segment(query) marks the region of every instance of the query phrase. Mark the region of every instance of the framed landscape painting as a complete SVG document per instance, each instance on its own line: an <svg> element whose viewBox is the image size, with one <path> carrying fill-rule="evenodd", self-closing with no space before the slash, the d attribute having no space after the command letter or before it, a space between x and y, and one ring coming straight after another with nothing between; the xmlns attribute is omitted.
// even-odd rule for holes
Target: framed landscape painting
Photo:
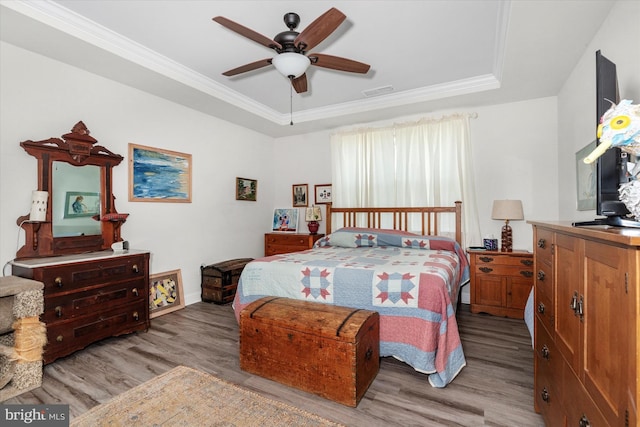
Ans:
<svg viewBox="0 0 640 427"><path fill-rule="evenodd" d="M257 201L257 180L237 177L236 180L236 200Z"/></svg>
<svg viewBox="0 0 640 427"><path fill-rule="evenodd" d="M133 144L129 144L129 201L166 202L182 202L191 203L192 167L192 155L183 153Z"/></svg>

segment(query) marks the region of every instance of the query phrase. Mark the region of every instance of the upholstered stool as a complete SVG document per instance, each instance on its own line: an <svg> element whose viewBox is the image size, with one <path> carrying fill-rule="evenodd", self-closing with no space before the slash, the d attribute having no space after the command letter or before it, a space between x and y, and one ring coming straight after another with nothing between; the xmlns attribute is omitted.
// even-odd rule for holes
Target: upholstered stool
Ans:
<svg viewBox="0 0 640 427"><path fill-rule="evenodd" d="M0 277L0 401L6 400L42 385L42 355L44 346L46 342L46 325L39 321L39 315L44 312L43 283L14 276Z"/></svg>

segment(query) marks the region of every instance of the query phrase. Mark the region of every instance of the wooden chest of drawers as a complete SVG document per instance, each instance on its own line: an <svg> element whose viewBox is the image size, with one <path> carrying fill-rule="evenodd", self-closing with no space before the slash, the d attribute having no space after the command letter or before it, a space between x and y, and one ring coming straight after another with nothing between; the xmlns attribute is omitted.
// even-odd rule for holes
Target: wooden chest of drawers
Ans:
<svg viewBox="0 0 640 427"><path fill-rule="evenodd" d="M525 306L533 284L533 254L525 251L504 252L469 249L470 258L471 292L471 309L473 313L483 312L495 315L513 318L523 319Z"/></svg>
<svg viewBox="0 0 640 427"><path fill-rule="evenodd" d="M640 305L638 295L640 287L640 230L620 227L574 227L567 223L530 222L533 226L535 260L535 316L534 401L535 409L541 413L547 426L637 426L640 376L640 345L638 339Z"/></svg>
<svg viewBox="0 0 640 427"><path fill-rule="evenodd" d="M44 282L44 299L45 309L41 319L47 326L48 343L44 353L44 364L49 363L104 338L148 329L150 325L149 316L149 274L148 269L149 253L142 251L130 251L118 254L111 251L104 251L88 254L74 255L15 261L12 262L12 274L18 276Z"/></svg>
<svg viewBox="0 0 640 427"><path fill-rule="evenodd" d="M324 234L320 234L312 235L308 234L286 233L265 233L265 256L269 256L278 254L294 252L300 251L312 248L313 244L318 240L324 236Z"/></svg>

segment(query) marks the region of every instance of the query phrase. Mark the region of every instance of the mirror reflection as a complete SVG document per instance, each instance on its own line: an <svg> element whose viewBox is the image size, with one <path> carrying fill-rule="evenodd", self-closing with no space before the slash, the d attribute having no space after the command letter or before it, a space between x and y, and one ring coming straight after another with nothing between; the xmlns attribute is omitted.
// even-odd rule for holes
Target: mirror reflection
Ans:
<svg viewBox="0 0 640 427"><path fill-rule="evenodd" d="M101 222L92 217L100 214L100 194L101 188L100 167L94 165L76 166L60 161L53 161L52 166L52 182L51 203L53 237L101 235Z"/></svg>

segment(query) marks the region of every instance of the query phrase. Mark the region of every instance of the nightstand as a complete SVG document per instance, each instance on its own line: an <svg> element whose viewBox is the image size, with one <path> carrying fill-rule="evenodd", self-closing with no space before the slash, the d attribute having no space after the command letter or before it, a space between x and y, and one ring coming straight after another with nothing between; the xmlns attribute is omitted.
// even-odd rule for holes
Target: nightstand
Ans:
<svg viewBox="0 0 640 427"><path fill-rule="evenodd" d="M280 232L282 233L265 233L265 256L301 251L312 248L313 244L318 240L324 236L324 234L314 234L316 235Z"/></svg>
<svg viewBox="0 0 640 427"><path fill-rule="evenodd" d="M524 319L524 309L533 284L533 254L526 251L505 252L468 249L470 257L470 284L471 312L476 313L482 312L495 315L520 319Z"/></svg>

